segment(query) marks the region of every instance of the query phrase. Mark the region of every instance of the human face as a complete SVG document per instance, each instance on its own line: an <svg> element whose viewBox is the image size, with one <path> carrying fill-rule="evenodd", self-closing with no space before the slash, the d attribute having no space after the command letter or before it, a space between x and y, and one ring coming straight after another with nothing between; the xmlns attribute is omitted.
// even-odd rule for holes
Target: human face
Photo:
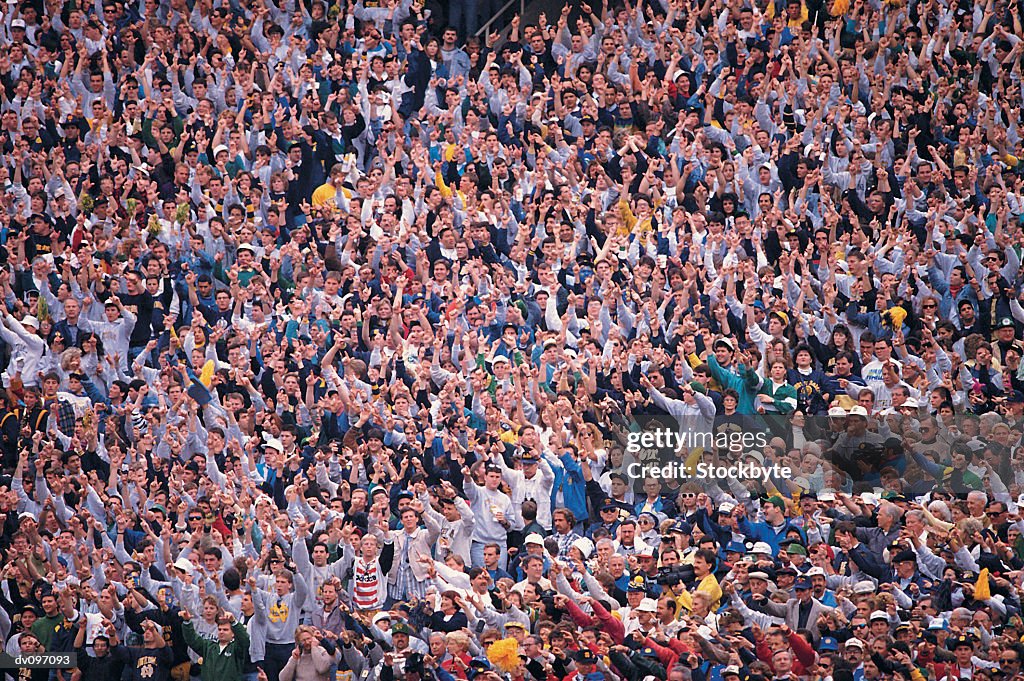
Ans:
<svg viewBox="0 0 1024 681"><path fill-rule="evenodd" d="M485 474L485 484L487 488L492 491L496 490L500 485L502 477L501 473L496 471L490 471Z"/></svg>

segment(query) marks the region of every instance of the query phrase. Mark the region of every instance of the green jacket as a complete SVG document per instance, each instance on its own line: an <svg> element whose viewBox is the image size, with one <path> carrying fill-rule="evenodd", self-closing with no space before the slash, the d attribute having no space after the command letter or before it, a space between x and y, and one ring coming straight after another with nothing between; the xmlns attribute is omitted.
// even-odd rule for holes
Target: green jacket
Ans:
<svg viewBox="0 0 1024 681"><path fill-rule="evenodd" d="M776 386L770 378L762 378L755 372L748 370L746 378L750 387L757 390L757 394L772 397L775 402L765 405L765 411L769 413L774 412L782 414L788 414L794 411L798 403L798 396L795 387L786 382Z"/></svg>
<svg viewBox="0 0 1024 681"><path fill-rule="evenodd" d="M183 625L182 630L186 644L202 657L201 680L206 681L242 681L243 672L248 656L250 641L248 633L244 625L236 621L231 627L236 637L222 651L219 642L202 638L197 635L191 621L186 621Z"/></svg>
<svg viewBox="0 0 1024 681"><path fill-rule="evenodd" d="M742 364L736 365L732 368L725 368L720 365L714 355L709 353L706 359L711 375L722 387L723 391L730 388L736 391L738 396L737 414L751 414L755 413L754 404L754 395L756 389L748 385L746 378L749 371L746 366Z"/></svg>

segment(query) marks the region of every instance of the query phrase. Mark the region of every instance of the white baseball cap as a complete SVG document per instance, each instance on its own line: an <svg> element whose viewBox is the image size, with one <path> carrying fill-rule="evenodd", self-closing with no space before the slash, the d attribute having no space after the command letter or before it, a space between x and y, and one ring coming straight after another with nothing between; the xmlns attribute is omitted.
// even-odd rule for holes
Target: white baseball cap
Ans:
<svg viewBox="0 0 1024 681"><path fill-rule="evenodd" d="M173 565L174 568L183 572L189 575L192 575L194 569L192 563L188 559L184 558L178 558Z"/></svg>
<svg viewBox="0 0 1024 681"><path fill-rule="evenodd" d="M657 613L657 603L656 599L644 597L636 608L637 612L646 612Z"/></svg>

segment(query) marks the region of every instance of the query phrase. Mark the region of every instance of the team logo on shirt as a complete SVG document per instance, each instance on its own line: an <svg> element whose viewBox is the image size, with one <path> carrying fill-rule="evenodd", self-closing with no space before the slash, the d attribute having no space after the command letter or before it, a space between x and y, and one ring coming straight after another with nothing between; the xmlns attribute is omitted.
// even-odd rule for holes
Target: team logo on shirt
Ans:
<svg viewBox="0 0 1024 681"><path fill-rule="evenodd" d="M157 658L154 656L147 656L138 658L137 667L139 671L139 677L143 679L153 678L157 663Z"/></svg>
<svg viewBox="0 0 1024 681"><path fill-rule="evenodd" d="M282 602L271 605L268 612L268 617L269 621L277 623L283 623L288 619L289 611L289 606L285 603Z"/></svg>

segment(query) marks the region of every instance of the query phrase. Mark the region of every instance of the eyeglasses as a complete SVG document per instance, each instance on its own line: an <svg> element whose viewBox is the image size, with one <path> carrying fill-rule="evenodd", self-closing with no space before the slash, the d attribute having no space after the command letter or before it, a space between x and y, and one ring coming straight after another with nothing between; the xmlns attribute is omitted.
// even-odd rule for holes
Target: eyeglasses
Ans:
<svg viewBox="0 0 1024 681"><path fill-rule="evenodd" d="M929 303L930 304L926 304L922 305L923 309L934 309L938 307L936 306L938 305Z"/></svg>
<svg viewBox="0 0 1024 681"><path fill-rule="evenodd" d="M997 517L1003 514L1003 512L1001 511L989 511L985 514L989 517Z"/></svg>
<svg viewBox="0 0 1024 681"><path fill-rule="evenodd" d="M863 624L856 624L852 625L854 629L859 629L866 628L869 626L865 623L861 623Z"/></svg>
<svg viewBox="0 0 1024 681"><path fill-rule="evenodd" d="M188 519L190 522L193 521L201 521L203 517L199 516L189 516Z"/></svg>

